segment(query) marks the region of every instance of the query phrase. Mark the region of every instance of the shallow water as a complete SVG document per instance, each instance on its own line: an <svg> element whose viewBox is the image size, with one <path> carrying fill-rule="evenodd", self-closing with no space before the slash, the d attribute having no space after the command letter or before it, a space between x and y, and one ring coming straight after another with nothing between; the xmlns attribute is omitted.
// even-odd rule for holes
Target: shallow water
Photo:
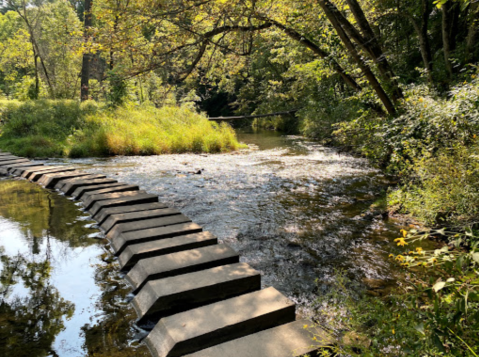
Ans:
<svg viewBox="0 0 479 357"><path fill-rule="evenodd" d="M184 154L142 157L118 157L106 159L59 160L50 162L73 164L86 171L106 174L123 182L139 184L146 191L159 195L161 201L175 207L240 252L242 260L262 272L263 286L273 286L297 302L301 314L308 315L310 302L332 282L338 269L347 269L349 277L382 290L395 282L397 266L388 260L388 255L394 248L393 239L397 237L401 227L397 222L367 213L369 208L377 199L383 197L389 183L386 177L368 164L366 160L349 156L300 137L286 136L268 132L253 133L239 132L239 140L251 145L252 149L230 154L209 155Z"/></svg>
<svg viewBox="0 0 479 357"><path fill-rule="evenodd" d="M88 237L98 231L85 227L93 223L75 204L64 197L23 180L0 180L0 269L1 273L0 288L0 356L95 356L150 356L145 347L135 348L128 345L134 340L136 332L131 326L135 317L125 298L129 290L125 283L118 277L117 268L112 264L110 255L105 249L103 241Z"/></svg>

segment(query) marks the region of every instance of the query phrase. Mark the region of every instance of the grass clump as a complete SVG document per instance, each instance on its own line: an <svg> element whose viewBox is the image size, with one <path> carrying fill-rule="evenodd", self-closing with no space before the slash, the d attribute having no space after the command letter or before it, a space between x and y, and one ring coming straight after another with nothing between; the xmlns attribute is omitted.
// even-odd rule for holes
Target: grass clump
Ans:
<svg viewBox="0 0 479 357"><path fill-rule="evenodd" d="M205 117L186 107L163 107L158 109L152 106L144 105L140 106L128 105L112 109L93 102L80 103L67 100L41 100L28 102L10 101L0 101L0 112L2 123L0 142L0 148L20 156L33 157L77 157L123 155L151 155L171 153L200 152L216 153L237 150L240 146L233 130L228 125L211 122Z"/></svg>

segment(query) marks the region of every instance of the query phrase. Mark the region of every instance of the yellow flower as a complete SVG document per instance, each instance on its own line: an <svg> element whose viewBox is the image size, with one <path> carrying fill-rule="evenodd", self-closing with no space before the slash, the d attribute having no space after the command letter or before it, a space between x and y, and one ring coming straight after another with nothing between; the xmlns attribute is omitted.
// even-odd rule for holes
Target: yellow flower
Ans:
<svg viewBox="0 0 479 357"><path fill-rule="evenodd" d="M423 249L421 247L417 247L416 249L417 253L422 253Z"/></svg>
<svg viewBox="0 0 479 357"><path fill-rule="evenodd" d="M413 251L409 251L408 255L409 254L414 254L414 252Z"/></svg>
<svg viewBox="0 0 479 357"><path fill-rule="evenodd" d="M307 327L309 326L305 324L303 327L303 329L309 328Z"/></svg>
<svg viewBox="0 0 479 357"><path fill-rule="evenodd" d="M402 229L400 230L401 234L402 232L403 238L406 238L408 232L406 230Z"/></svg>
<svg viewBox="0 0 479 357"><path fill-rule="evenodd" d="M395 334L395 329L392 329L392 334Z"/></svg>
<svg viewBox="0 0 479 357"><path fill-rule="evenodd" d="M404 259L405 258L401 255L398 255L396 258L397 261L401 261L401 263Z"/></svg>
<svg viewBox="0 0 479 357"><path fill-rule="evenodd" d="M389 258L393 258L395 256L393 254L389 254Z"/></svg>
<svg viewBox="0 0 479 357"><path fill-rule="evenodd" d="M404 238L398 238L393 241L397 242L397 245L400 246L404 246L408 244L405 240Z"/></svg>

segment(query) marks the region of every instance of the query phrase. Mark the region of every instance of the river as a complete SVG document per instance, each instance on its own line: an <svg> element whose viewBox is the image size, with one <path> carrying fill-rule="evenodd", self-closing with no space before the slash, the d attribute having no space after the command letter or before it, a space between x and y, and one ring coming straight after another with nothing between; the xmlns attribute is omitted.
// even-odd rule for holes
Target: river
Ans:
<svg viewBox="0 0 479 357"><path fill-rule="evenodd" d="M372 204L384 197L390 181L380 171L370 166L366 160L341 153L304 138L269 132L238 132L239 140L249 145L249 149L227 154L186 154L140 157L126 157L46 160L46 164L69 164L88 172L103 173L120 181L138 185L150 193L157 194L162 202L178 209L240 253L242 261L248 263L261 272L264 287L273 286L298 303L298 315L312 316L311 303L328 289L339 270L345 270L350 278L362 284L372 292L379 295L398 279L397 266L387 258L402 227L400 223L369 210ZM72 201L24 181L7 179L0 181L0 245L2 275L0 321L16 319L22 323L0 326L0 343L10 335L15 335L17 348L30 351L29 357L45 350L44 355L73 356L91 355L126 356L148 356L146 349L135 342L139 331L133 327L134 314L127 302L129 289L122 280L105 243L99 236L88 216ZM13 347L0 354L20 356ZM36 314L43 316L39 323Z"/></svg>

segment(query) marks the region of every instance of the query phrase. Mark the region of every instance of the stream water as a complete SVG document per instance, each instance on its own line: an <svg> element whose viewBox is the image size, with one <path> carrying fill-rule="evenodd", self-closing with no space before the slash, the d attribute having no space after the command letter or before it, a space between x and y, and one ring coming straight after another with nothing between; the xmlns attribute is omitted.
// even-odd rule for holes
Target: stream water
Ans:
<svg viewBox="0 0 479 357"><path fill-rule="evenodd" d="M149 192L157 194L162 202L178 209L241 253L241 260L248 263L261 272L264 286L273 286L298 303L298 314L309 316L311 302L328 289L339 269L346 270L348 276L377 293L385 289L397 280L395 265L387 259L401 225L368 210L372 204L383 197L389 183L387 178L362 159L343 154L303 138L267 132L254 133L238 132L239 140L250 145L251 149L229 154L206 155L186 154L140 157L117 157L105 159L49 160L45 163L75 165L81 170L105 174L120 181L138 185ZM87 215L73 202L62 196L42 189L26 181L6 179L0 182L0 251L1 259L0 312L0 356L148 356L147 348L135 342L137 331L133 326L135 316L125 299L129 289L122 280L103 240L92 238L98 235Z"/></svg>

